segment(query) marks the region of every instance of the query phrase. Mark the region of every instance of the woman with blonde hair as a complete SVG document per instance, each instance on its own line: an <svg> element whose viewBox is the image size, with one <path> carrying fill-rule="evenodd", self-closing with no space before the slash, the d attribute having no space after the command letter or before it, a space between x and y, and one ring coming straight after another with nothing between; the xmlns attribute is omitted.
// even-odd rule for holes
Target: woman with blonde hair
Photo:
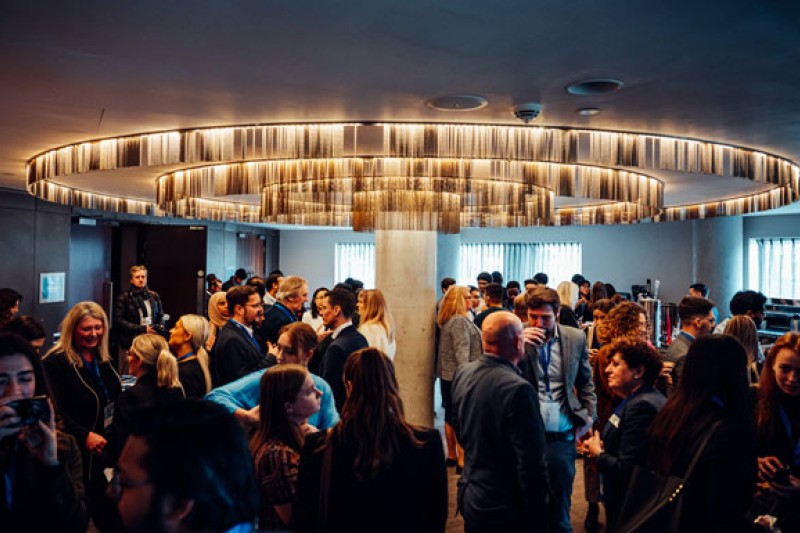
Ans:
<svg viewBox="0 0 800 533"><path fill-rule="evenodd" d="M114 465L130 433L137 414L141 409L165 404L176 399L183 399L185 395L178 377L178 364L176 358L170 351L166 340L161 335L145 333L135 337L128 352L129 371L136 377L136 383L130 388L122 392L117 400L113 423L110 429L110 448L106 454Z"/></svg>
<svg viewBox="0 0 800 533"><path fill-rule="evenodd" d="M328 431L307 436L300 461L297 502L295 506L295 531L306 533L321 531L373 532L379 530L385 533L415 532L440 533L444 531L447 513L447 483L441 439L437 430L415 427L406 421L392 362L379 350L369 347L355 351L344 364L343 378L347 385L347 397L342 410L340 422ZM327 495L327 505L320 505L320 495Z"/></svg>
<svg viewBox="0 0 800 533"><path fill-rule="evenodd" d="M98 304L86 300L72 307L62 322L60 339L43 358L43 366L52 390L56 409L62 420L64 431L74 436L82 453L84 482L93 522L102 531L118 528L119 520L114 503L106 496L107 480L103 473L105 465L102 456L108 442L104 434L113 419L115 403L121 391L120 379L111 362L108 345L109 329L106 314Z"/></svg>
<svg viewBox="0 0 800 533"><path fill-rule="evenodd" d="M559 324L577 328L581 327L573 310L577 303L579 294L579 289L578 285L570 281L562 281L557 287L557 292L561 303L558 311L557 320Z"/></svg>
<svg viewBox="0 0 800 533"><path fill-rule="evenodd" d="M396 343L394 337L394 320L383 295L379 289L370 289L359 292L357 303L360 319L358 330L367 340L369 346L379 349L393 360L396 352Z"/></svg>
<svg viewBox="0 0 800 533"><path fill-rule="evenodd" d="M211 380L209 368L209 357L205 347L209 334L209 323L203 316L192 314L188 314L181 317L170 331L169 345L177 359L178 365L179 378L187 398L203 398L211 389Z"/></svg>
<svg viewBox="0 0 800 533"><path fill-rule="evenodd" d="M463 286L453 285L447 291L441 302L437 323L441 329L439 344L439 355L437 365L437 375L440 379L441 392L445 415L445 434L447 446L447 466L455 466L458 473L463 469L463 451L457 441L453 425L453 415L451 389L453 377L460 365L478 359L483 352L481 333L477 326L468 318L467 303L471 298L469 289Z"/></svg>
<svg viewBox="0 0 800 533"><path fill-rule="evenodd" d="M735 315L726 322L725 328L723 333L734 337L741 343L744 348L747 355L748 381L749 385L754 386L758 385L759 381L759 374L757 364L757 358L759 347L757 326L754 321L747 315Z"/></svg>
<svg viewBox="0 0 800 533"><path fill-rule="evenodd" d="M206 350L209 354L213 347L219 330L224 327L226 323L230 320L230 313L228 309L225 291L220 291L213 294L209 300L208 309L208 314L210 325L210 329L208 338L205 344Z"/></svg>

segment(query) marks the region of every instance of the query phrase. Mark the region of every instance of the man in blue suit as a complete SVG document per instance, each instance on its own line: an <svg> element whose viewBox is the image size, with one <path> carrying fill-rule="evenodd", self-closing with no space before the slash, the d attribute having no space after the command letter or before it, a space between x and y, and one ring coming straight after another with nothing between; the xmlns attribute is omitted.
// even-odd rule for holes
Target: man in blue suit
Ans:
<svg viewBox="0 0 800 533"><path fill-rule="evenodd" d="M232 287L226 294L226 299L231 318L227 324L220 330L211 354L212 379L215 387L226 384L259 369L269 366L265 357L262 353L257 340L254 336L252 327L263 314L263 303L258 293L254 287L248 285Z"/></svg>
<svg viewBox="0 0 800 533"><path fill-rule="evenodd" d="M353 325L351 318L356 306L356 298L352 291L342 288L335 288L328 292L323 304L319 309L324 325L333 332L331 336L333 340L326 350L322 358L321 369L321 377L330 384L334 397L337 410L341 412L346 396L345 386L342 380L343 366L349 355L357 350L368 346L366 339Z"/></svg>

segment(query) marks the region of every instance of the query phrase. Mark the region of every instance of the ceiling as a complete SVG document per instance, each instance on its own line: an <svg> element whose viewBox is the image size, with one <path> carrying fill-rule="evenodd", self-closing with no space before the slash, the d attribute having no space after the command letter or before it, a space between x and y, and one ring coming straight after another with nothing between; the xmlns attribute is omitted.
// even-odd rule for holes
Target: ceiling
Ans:
<svg viewBox="0 0 800 533"><path fill-rule="evenodd" d="M517 124L510 107L521 102L541 102L542 112L534 125L623 130L704 139L744 146L800 161L800 7L789 1L678 1L655 3L599 2L595 0L507 1L394 1L281 2L265 0L144 1L134 2L29 0L4 3L0 24L0 186L25 189L25 162L41 151L69 143L138 132L236 124L324 121L394 121ZM664 203L669 206L755 192L762 186L748 180L654 171L665 182ZM153 200L157 170L127 170L109 177L99 173L74 177L73 186ZM471 112L440 112L424 105L429 98L454 94L482 95L490 101L487 107ZM614 78L625 82L621 90L600 96L576 97L564 91L568 83L589 78ZM580 107L599 107L601 114L584 118L574 112Z"/></svg>

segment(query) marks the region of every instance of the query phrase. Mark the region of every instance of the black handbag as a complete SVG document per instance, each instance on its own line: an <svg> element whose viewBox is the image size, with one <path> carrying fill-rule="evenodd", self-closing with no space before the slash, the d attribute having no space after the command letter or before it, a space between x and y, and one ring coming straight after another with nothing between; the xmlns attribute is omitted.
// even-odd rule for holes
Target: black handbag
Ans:
<svg viewBox="0 0 800 533"><path fill-rule="evenodd" d="M678 533L684 513L685 493L693 471L707 444L722 422L718 421L713 424L700 443L685 473L681 477L663 475L638 466L634 466L624 500L616 522L615 533Z"/></svg>

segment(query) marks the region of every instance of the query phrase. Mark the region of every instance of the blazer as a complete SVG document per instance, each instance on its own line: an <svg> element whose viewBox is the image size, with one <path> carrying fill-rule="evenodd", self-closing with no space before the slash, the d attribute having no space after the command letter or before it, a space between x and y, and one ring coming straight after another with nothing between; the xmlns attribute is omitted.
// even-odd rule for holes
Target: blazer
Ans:
<svg viewBox="0 0 800 533"><path fill-rule="evenodd" d="M226 384L254 371L269 366L267 360L262 354L251 336L231 319L219 332L211 354L212 380L215 387Z"/></svg>
<svg viewBox="0 0 800 533"><path fill-rule="evenodd" d="M480 329L466 316L456 315L447 321L441 328L439 343L439 350L437 374L443 381L452 381L454 375L459 366L478 359L482 353L482 341Z"/></svg>
<svg viewBox="0 0 800 533"><path fill-rule="evenodd" d="M264 340L273 343L277 343L280 329L286 325L290 324L297 321L295 314L281 303L277 301L273 306L266 311L264 317L264 322L257 332Z"/></svg>
<svg viewBox="0 0 800 533"><path fill-rule="evenodd" d="M159 388L157 382L157 372L154 368L147 371L137 379L134 385L121 393L117 399L114 420L112 424L108 429L108 443L104 452L109 464L113 465L117 463L123 447L134 426L140 411L145 408L165 405L176 400L185 398L184 391L180 388Z"/></svg>
<svg viewBox="0 0 800 533"><path fill-rule="evenodd" d="M90 431L104 436L104 410L107 404L115 402L121 391L121 383L118 375L110 363L102 363L98 365L103 385L99 384L93 372L84 365L80 367L68 361L64 352L52 352L43 357L43 366L54 397L56 411L62 422L65 431L74 436L81 451L86 482L91 481L93 476L101 476L104 465L98 456L89 454L86 448L86 437Z"/></svg>
<svg viewBox="0 0 800 533"><path fill-rule="evenodd" d="M585 334L581 330L567 326L556 324L560 340L562 363L567 403L571 412L573 425L579 427L587 424L587 416L595 420L597 416L596 407L597 401ZM526 343L525 353L519 366L524 376L538 389L535 360L539 355L538 348Z"/></svg>
<svg viewBox="0 0 800 533"><path fill-rule="evenodd" d="M358 332L355 326L351 325L341 331L328 347L323 356L320 375L331 386L337 411L341 412L346 396L342 375L344 364L350 354L357 350L368 346L366 338Z"/></svg>
<svg viewBox="0 0 800 533"><path fill-rule="evenodd" d="M539 407L538 392L509 361L483 354L479 360L463 365L456 373L453 383L454 430L465 451L464 473L458 484L458 503L467 526L482 530L511 531L544 531L546 524L545 504L547 489L545 458L545 431Z"/></svg>
<svg viewBox="0 0 800 533"><path fill-rule="evenodd" d="M603 484L606 509L610 524L615 519L621 507L629 479L630 471L634 465L643 465L646 459L648 437L652 421L667 399L650 385L645 385L635 392L623 403L616 414L616 419L612 417L606 425L602 434L604 450L597 459L598 470L603 474Z"/></svg>

